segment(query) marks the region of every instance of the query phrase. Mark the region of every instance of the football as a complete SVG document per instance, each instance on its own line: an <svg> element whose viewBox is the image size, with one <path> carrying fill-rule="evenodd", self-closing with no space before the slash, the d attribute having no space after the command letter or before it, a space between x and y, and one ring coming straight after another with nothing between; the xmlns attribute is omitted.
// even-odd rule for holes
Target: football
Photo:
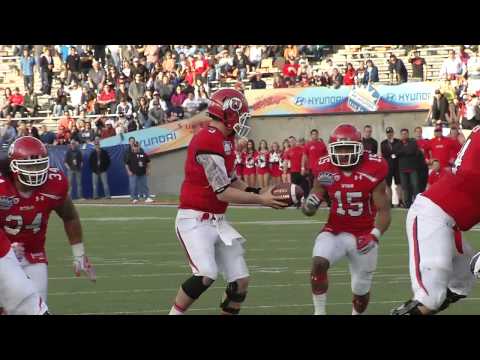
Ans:
<svg viewBox="0 0 480 360"><path fill-rule="evenodd" d="M272 191L271 191L273 195L282 197L281 201L286 203L289 207L293 205L298 206L301 204L301 200L304 196L304 193L301 187L297 185L289 183L283 183L277 185L273 187Z"/></svg>

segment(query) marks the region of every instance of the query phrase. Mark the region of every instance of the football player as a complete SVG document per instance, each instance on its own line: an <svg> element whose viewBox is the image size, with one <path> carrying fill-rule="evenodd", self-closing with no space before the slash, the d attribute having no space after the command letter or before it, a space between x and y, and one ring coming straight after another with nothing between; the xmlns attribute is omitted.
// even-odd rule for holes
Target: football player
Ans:
<svg viewBox="0 0 480 360"><path fill-rule="evenodd" d="M185 166L185 176L181 189L179 210L176 219L176 234L184 250L193 273L180 287L169 315L181 315L211 286L220 271L228 284L220 306L222 314L229 315L238 314L247 294L249 275L244 256L244 238L226 221L225 212L230 202L245 204L258 204L280 209L286 206L279 196L272 196L271 187L262 190L250 187L236 177L234 166L235 158L234 140L235 134L241 138L246 137L250 129L247 123L250 116L246 99L239 91L231 89L222 89L212 94L207 112L212 120L208 126L200 130L192 139L189 146Z"/></svg>
<svg viewBox="0 0 480 360"><path fill-rule="evenodd" d="M409 245L409 261L410 275L413 293L413 298L392 311L392 315L425 315L434 314L446 309L449 305L467 296L470 292L474 284L474 277L470 270L469 264L473 254L472 248L462 237L461 231L467 231L480 222L480 193L477 188L477 184L480 177L480 168L478 164L478 157L480 153L480 126L476 126L472 131L468 139L458 153L451 172L447 172L425 192L417 196L407 215L406 226Z"/></svg>
<svg viewBox="0 0 480 360"><path fill-rule="evenodd" d="M45 145L39 140L33 137L25 136L17 139L10 146L8 151L9 173L0 175L0 228L5 232L20 263L25 273L34 283L43 300L47 302L47 258L45 250L45 244L48 221L51 212L55 211L63 221L66 234L71 245L74 261L74 270L77 277L84 272L92 282L96 280L95 271L86 255L82 238L82 229L79 216L68 194L68 182L66 177L59 169L50 167L48 154Z"/></svg>
<svg viewBox="0 0 480 360"><path fill-rule="evenodd" d="M352 125L342 124L335 128L330 137L328 147L328 155L319 159L318 175L314 181L314 187L301 208L306 216L313 216L323 200L330 199L332 203L327 223L315 240L311 276L314 310L314 315L325 315L328 285L328 269L345 256L348 260L351 276L351 287L353 295L353 306L352 315L364 314L368 306L373 275L377 264L378 242L389 226L391 220L390 213L390 205L386 192L385 178L388 173L388 165L384 159L363 149L361 132Z"/></svg>

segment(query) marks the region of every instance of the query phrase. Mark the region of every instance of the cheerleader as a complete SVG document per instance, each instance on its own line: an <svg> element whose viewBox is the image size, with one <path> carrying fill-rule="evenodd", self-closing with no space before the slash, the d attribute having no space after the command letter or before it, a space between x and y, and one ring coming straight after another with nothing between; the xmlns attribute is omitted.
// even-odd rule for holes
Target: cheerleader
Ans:
<svg viewBox="0 0 480 360"><path fill-rule="evenodd" d="M247 148L245 152L243 152L243 162L244 166L243 169L243 173L244 179L249 187L256 187L256 174L255 159L257 154L253 140L248 140L247 144Z"/></svg>
<svg viewBox="0 0 480 360"><path fill-rule="evenodd" d="M286 157L287 153L290 148L290 144L288 140L289 139L285 139L282 144L283 148L282 150L282 154L280 164L280 168L282 172L282 182L285 183L291 183L291 179L290 168L291 167L290 160L286 159Z"/></svg>
<svg viewBox="0 0 480 360"><path fill-rule="evenodd" d="M279 146L278 142L273 142L271 146L271 150L269 155L270 175L271 173L272 182L275 186L276 185L282 182L282 171L280 168L280 164L282 153Z"/></svg>
<svg viewBox="0 0 480 360"><path fill-rule="evenodd" d="M269 164L269 154L268 145L266 140L261 140L259 145L259 149L256 157L255 162L257 174L257 183L259 187L263 188L268 186L269 182L270 173Z"/></svg>
<svg viewBox="0 0 480 360"><path fill-rule="evenodd" d="M244 181L243 174L244 165L243 158L242 153L243 155L243 150L245 147L243 143L236 138L235 139L235 160L234 165L236 173L238 179Z"/></svg>

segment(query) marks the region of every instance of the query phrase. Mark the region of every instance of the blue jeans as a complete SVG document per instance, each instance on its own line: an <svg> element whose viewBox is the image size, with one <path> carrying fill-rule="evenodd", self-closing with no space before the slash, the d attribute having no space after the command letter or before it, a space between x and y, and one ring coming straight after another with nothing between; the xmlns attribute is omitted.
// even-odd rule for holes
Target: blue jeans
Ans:
<svg viewBox="0 0 480 360"><path fill-rule="evenodd" d="M130 196L132 200L138 200L137 187L136 181L137 177L136 175L133 175L129 176L129 184Z"/></svg>
<svg viewBox="0 0 480 360"><path fill-rule="evenodd" d="M110 192L108 182L107 173L105 172L99 173L101 174L92 173L93 187L93 197L96 198L98 197L98 181L100 178L104 191L105 197L110 198Z"/></svg>
<svg viewBox="0 0 480 360"><path fill-rule="evenodd" d="M73 178L75 178L75 183L77 190L77 196L78 198L82 198L82 188L81 175L81 171L75 170L69 170L68 173L68 179L70 184L69 195L72 196L73 182Z"/></svg>
<svg viewBox="0 0 480 360"><path fill-rule="evenodd" d="M142 197L146 198L145 199L149 197L149 192L147 180L147 176L145 175L141 175L143 176L136 176L136 187L137 193L140 198Z"/></svg>

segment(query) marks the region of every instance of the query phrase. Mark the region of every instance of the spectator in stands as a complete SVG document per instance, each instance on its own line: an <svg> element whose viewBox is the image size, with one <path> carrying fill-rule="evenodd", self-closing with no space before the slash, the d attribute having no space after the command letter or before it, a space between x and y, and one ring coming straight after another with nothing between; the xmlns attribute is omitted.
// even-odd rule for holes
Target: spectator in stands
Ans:
<svg viewBox="0 0 480 360"><path fill-rule="evenodd" d="M426 64L426 62L424 58L420 56L420 52L416 50L412 50L410 54L409 62L412 66L412 77L408 80L412 82L425 81L426 81L426 71L424 71L424 67Z"/></svg>
<svg viewBox="0 0 480 360"><path fill-rule="evenodd" d="M175 60L177 59L174 59L172 53L169 51L168 51L165 56L165 58L162 63L162 65L163 71L170 72L174 70L176 63L175 65Z"/></svg>
<svg viewBox="0 0 480 360"><path fill-rule="evenodd" d="M251 89L264 89L266 88L266 84L265 81L262 80L262 74L258 72L254 75L250 81L251 85Z"/></svg>
<svg viewBox="0 0 480 360"><path fill-rule="evenodd" d="M198 97L200 95L200 91L203 90L207 98L210 91L208 83L204 82L202 79L198 78L196 78L194 87L194 91L195 97Z"/></svg>
<svg viewBox="0 0 480 360"><path fill-rule="evenodd" d="M439 179L449 172L443 168L441 168L440 163L438 160L434 159L432 163L432 168L429 174L428 179L428 188L429 188L436 183Z"/></svg>
<svg viewBox="0 0 480 360"><path fill-rule="evenodd" d="M474 51L474 56L470 57L467 64L468 75L468 79L480 79L480 64L479 49L476 49L475 53Z"/></svg>
<svg viewBox="0 0 480 360"><path fill-rule="evenodd" d="M237 72L237 76L236 78L240 80L244 80L246 78L247 70L247 66L249 62L249 60L248 59L240 48L235 49L235 56L233 60L233 65L235 69Z"/></svg>
<svg viewBox="0 0 480 360"><path fill-rule="evenodd" d="M76 143L80 144L84 143L81 141L83 140L82 138L79 130L76 123L74 123L71 125L70 134L70 139L71 141L75 141Z"/></svg>
<svg viewBox="0 0 480 360"><path fill-rule="evenodd" d="M248 48L248 53L249 67L248 71L251 72L255 72L260 65L263 57L263 54L265 50L264 46L258 45L250 45Z"/></svg>
<svg viewBox="0 0 480 360"><path fill-rule="evenodd" d="M128 102L126 97L122 97L119 104L117 105L115 114L116 113L120 117L124 117L128 119L132 117L133 116L133 112L132 105Z"/></svg>
<svg viewBox="0 0 480 360"><path fill-rule="evenodd" d="M105 121L105 127L103 127L100 133L100 137L103 139L110 137L112 137L116 135L116 132L114 128L113 127L113 120L108 119L110 120Z"/></svg>
<svg viewBox="0 0 480 360"><path fill-rule="evenodd" d="M469 60L470 56L465 50L465 46L464 45L460 45L459 54L459 58L464 65L467 65Z"/></svg>
<svg viewBox="0 0 480 360"><path fill-rule="evenodd" d="M440 72L440 79L451 80L456 80L459 76L463 76L466 72L466 67L460 58L456 56L455 50L449 50L449 56L442 65Z"/></svg>
<svg viewBox="0 0 480 360"><path fill-rule="evenodd" d="M338 89L343 83L343 76L342 76L337 68L334 68L332 76L330 80L331 85L334 89Z"/></svg>
<svg viewBox="0 0 480 360"><path fill-rule="evenodd" d="M57 91L57 96L55 100L55 104L53 110L55 116L61 116L61 115L64 111L68 110L68 104L67 95L63 85L62 83L60 87Z"/></svg>
<svg viewBox="0 0 480 360"><path fill-rule="evenodd" d="M148 71L145 65L144 65L140 63L140 59L137 57L136 56L133 60L133 65L131 69L132 77L135 78L136 78L137 73L138 74L144 79L148 78Z"/></svg>
<svg viewBox="0 0 480 360"><path fill-rule="evenodd" d="M28 48L24 48L23 55L20 59L20 67L21 73L23 77L24 83L24 89L34 91L34 73L35 59L30 53Z"/></svg>
<svg viewBox="0 0 480 360"><path fill-rule="evenodd" d="M189 92L187 96L187 97L182 104L182 106L187 117L190 117L198 113L199 104L197 100L194 97L194 93L190 92Z"/></svg>
<svg viewBox="0 0 480 360"><path fill-rule="evenodd" d="M296 45L287 45L284 51L283 56L286 60L293 59L291 58L295 59L298 58L299 54L298 49Z"/></svg>
<svg viewBox="0 0 480 360"><path fill-rule="evenodd" d="M103 90L98 94L97 99L96 103L97 107L96 113L113 113L116 102L116 95L114 90L112 84L108 83L103 86Z"/></svg>
<svg viewBox="0 0 480 360"><path fill-rule="evenodd" d="M273 87L274 88L285 88L288 86L286 86L282 76L281 74L277 74L274 76Z"/></svg>
<svg viewBox="0 0 480 360"><path fill-rule="evenodd" d="M29 90L27 89L24 93L24 107L26 112L28 116L36 117L37 116L38 108L38 101L36 96L33 91L34 90Z"/></svg>
<svg viewBox="0 0 480 360"><path fill-rule="evenodd" d="M9 100L12 94L12 92L10 88L8 87L4 89L4 93L1 99L0 109L1 115L2 118L6 117L7 114L9 114L10 100Z"/></svg>
<svg viewBox="0 0 480 360"><path fill-rule="evenodd" d="M122 98L124 98L129 102L131 102L131 99L128 94L128 90L125 83L120 79L119 78L120 83L119 84L117 88L116 86L116 96L117 104L119 104Z"/></svg>
<svg viewBox="0 0 480 360"><path fill-rule="evenodd" d="M377 154L378 152L378 143L372 136L372 134L373 130L371 125L365 125L364 128L362 140L363 145L365 150L369 151L373 154Z"/></svg>
<svg viewBox="0 0 480 360"><path fill-rule="evenodd" d="M165 122L165 118L166 104L160 97L158 92L154 92L154 99L150 102L149 106L148 117L152 124L155 125L160 125L164 123Z"/></svg>
<svg viewBox="0 0 480 360"><path fill-rule="evenodd" d="M220 81L222 77L226 77L227 74L231 72L233 65L233 59L229 54L228 50L224 50L215 57L218 61L215 65L215 79L216 81Z"/></svg>
<svg viewBox="0 0 480 360"><path fill-rule="evenodd" d="M62 126L65 129L70 129L73 123L75 123L75 119L70 116L70 112L69 110L65 110L64 113L64 117L59 120L58 123L58 128L59 130Z"/></svg>
<svg viewBox="0 0 480 360"><path fill-rule="evenodd" d="M16 139L17 135L16 123L13 119L12 121L11 115L6 115L6 122L5 129L3 132L3 134L0 139L0 145L1 149L6 150L15 139Z"/></svg>
<svg viewBox="0 0 480 360"><path fill-rule="evenodd" d="M111 83L113 88L114 90L117 84L118 86L119 80L119 76L120 76L117 69L112 65L108 67L108 75L107 73L106 83Z"/></svg>
<svg viewBox="0 0 480 360"><path fill-rule="evenodd" d="M202 52L198 51L196 55L196 60L194 60L194 64L193 68L195 73L194 80L192 83L198 78L202 79L202 81L206 81L208 72L209 72L209 63Z"/></svg>
<svg viewBox="0 0 480 360"><path fill-rule="evenodd" d="M108 152L100 147L100 139L96 138L94 141L95 150L91 152L89 159L90 167L92 171L93 191L93 199L99 199L98 192L98 184L99 180L101 181L105 196L108 199L110 199L110 191L108 181L107 172L110 166L111 160Z"/></svg>
<svg viewBox="0 0 480 360"><path fill-rule="evenodd" d="M82 143L90 143L94 141L95 137L95 132L92 128L90 120L85 122L85 126L84 128L80 130L80 136L82 139Z"/></svg>
<svg viewBox="0 0 480 360"><path fill-rule="evenodd" d="M419 187L419 192L422 193L426 189L428 177L428 172L429 170L428 165L430 161L429 154L430 153L429 148L429 140L423 138L423 129L420 127L416 127L414 130L415 135L415 139L417 143L417 146L419 150L418 161L418 167Z"/></svg>
<svg viewBox="0 0 480 360"><path fill-rule="evenodd" d="M367 84L378 82L379 82L378 68L374 65L373 61L369 59L369 60L366 61L366 65L367 67L365 73L364 82L362 83Z"/></svg>
<svg viewBox="0 0 480 360"><path fill-rule="evenodd" d="M464 135L455 124L450 128L450 132L448 136L452 141L453 145L452 146L452 154L454 154L454 157L459 152L466 141L466 139Z"/></svg>
<svg viewBox="0 0 480 360"><path fill-rule="evenodd" d="M146 85L140 73L136 73L135 76L135 82L131 83L128 90L129 96L132 100L132 103L134 111L138 110L139 105L139 99L145 95L146 87Z"/></svg>
<svg viewBox="0 0 480 360"><path fill-rule="evenodd" d="M69 193L71 198L74 187L74 182L75 184L76 194L79 199L83 198L82 188L81 173L83 165L83 157L82 153L79 148L77 142L73 140L70 144L65 156L65 165L68 170L68 178L70 186Z"/></svg>
<svg viewBox="0 0 480 360"><path fill-rule="evenodd" d="M429 112L427 116L427 123L435 123L440 120L442 123L447 124L450 116L449 111L449 105L448 101L444 95L443 95L439 89L437 89L433 98L431 107Z"/></svg>
<svg viewBox="0 0 480 360"><path fill-rule="evenodd" d="M322 63L321 70L326 73L327 78L331 78L333 74L333 70L335 67L333 64L333 63L332 59L328 58L323 64Z"/></svg>
<svg viewBox="0 0 480 360"><path fill-rule="evenodd" d="M285 78L288 77L293 80L294 82L299 73L299 65L295 60L295 58L291 57L289 57L283 68L282 73Z"/></svg>
<svg viewBox="0 0 480 360"><path fill-rule="evenodd" d="M365 64L362 60L359 64L359 67L356 69L355 74L355 85L361 85L366 83L365 81L366 71Z"/></svg>
<svg viewBox="0 0 480 360"><path fill-rule="evenodd" d="M125 163L130 182L130 194L132 199L132 203L137 203L139 198L143 195L147 204L153 202L149 195L147 177L150 173L149 164L150 160L147 154L140 147L139 142L134 142L131 152L127 152L125 159Z"/></svg>
<svg viewBox="0 0 480 360"><path fill-rule="evenodd" d="M69 55L67 56L65 68L67 73L67 77L66 81L68 85L70 85L72 81L78 82L80 79L81 70L80 65L80 58L79 54L78 54L75 46L71 46Z"/></svg>
<svg viewBox="0 0 480 360"><path fill-rule="evenodd" d="M151 126L152 126L152 124L148 116L149 108L149 106L145 97L141 97L140 99L138 108L136 112L137 116L137 119L140 126L140 128L147 128Z"/></svg>
<svg viewBox="0 0 480 360"><path fill-rule="evenodd" d="M24 97L20 92L19 88L17 86L14 90L13 94L10 96L9 101L10 104L8 109L9 113L11 113L14 118L18 110L23 118L25 115Z"/></svg>
<svg viewBox="0 0 480 360"><path fill-rule="evenodd" d="M78 115L80 111L82 104L83 104L82 99L83 92L81 88L79 87L77 82L74 82L70 87L68 92L70 99L71 100L67 103L73 110L74 115Z"/></svg>
<svg viewBox="0 0 480 360"><path fill-rule="evenodd" d="M352 63L348 63L347 66L347 70L346 68L345 74L343 78L343 84L346 85L355 85L355 78L356 72L354 68L353 67Z"/></svg>
<svg viewBox="0 0 480 360"><path fill-rule="evenodd" d="M478 98L475 94L470 94L466 96L465 109L465 117L462 121L462 129L473 129L475 126L480 125L480 108Z"/></svg>
<svg viewBox="0 0 480 360"><path fill-rule="evenodd" d="M89 71L88 74L88 78L92 81L95 88L93 89L98 90L99 90L103 88L106 79L106 75L105 71L101 66L101 64L97 61L93 61L92 63L92 67Z"/></svg>
<svg viewBox="0 0 480 360"><path fill-rule="evenodd" d="M55 134L52 132L48 130L46 125L42 125L41 127L40 134L40 140L45 144L49 145L53 145L53 144L55 140Z"/></svg>
<svg viewBox="0 0 480 360"><path fill-rule="evenodd" d="M70 131L63 126L60 126L57 132L55 140L55 144L58 145L68 145L70 142L71 135Z"/></svg>
<svg viewBox="0 0 480 360"><path fill-rule="evenodd" d="M145 48L144 55L146 58L146 66L148 71L149 71L153 68L155 63L159 60L159 46L157 45L146 45Z"/></svg>
<svg viewBox="0 0 480 360"><path fill-rule="evenodd" d="M404 83L408 81L408 72L402 60L398 58L393 54L391 54L389 60L389 66L390 80L391 84L399 84Z"/></svg>
<svg viewBox="0 0 480 360"><path fill-rule="evenodd" d="M171 104L170 112L172 112L176 114L179 118L183 119L184 113L183 107L182 106L187 96L186 95L182 90L182 86L178 85L175 90L175 93L171 96L170 100Z"/></svg>
<svg viewBox="0 0 480 360"><path fill-rule="evenodd" d="M449 168L453 162L456 156L455 149L455 145L451 139L443 136L443 129L441 125L437 125L434 130L434 138L429 140L429 152L430 150L429 158L438 160L442 168Z"/></svg>
<svg viewBox="0 0 480 360"><path fill-rule="evenodd" d="M21 123L18 127L17 130L17 138L18 138L30 135L29 134L29 132L27 128L25 123Z"/></svg>
<svg viewBox="0 0 480 360"><path fill-rule="evenodd" d="M121 73L122 74L125 76L127 82L130 83L134 77L134 74L130 65L130 64L129 60L125 59L123 62L123 65Z"/></svg>
<svg viewBox="0 0 480 360"><path fill-rule="evenodd" d="M51 95L51 90L53 78L54 60L50 53L50 49L47 47L45 47L39 63L42 86L41 89L42 95Z"/></svg>
<svg viewBox="0 0 480 360"><path fill-rule="evenodd" d="M415 140L409 137L409 129L401 129L401 137L397 152L396 151L399 161L399 166L400 178L403 194L403 200L406 208L410 208L411 205L419 192L418 164L417 157L419 151Z"/></svg>
<svg viewBox="0 0 480 360"><path fill-rule="evenodd" d="M102 65L106 64L105 63L106 57L106 45L93 45L94 59Z"/></svg>
<svg viewBox="0 0 480 360"><path fill-rule="evenodd" d="M93 55L92 51L88 50L82 53L79 53L80 57L80 68L82 76L84 79L92 67L93 59Z"/></svg>
<svg viewBox="0 0 480 360"><path fill-rule="evenodd" d="M394 131L392 127L387 127L386 130L387 139L381 142L381 150L383 158L387 161L389 168L388 174L386 178L387 190L387 194L391 200L392 198L392 180L394 180L396 187L397 194L399 201L399 206L402 206L402 193L400 184L400 178L398 157L397 155L398 147L400 144L400 140L394 137Z"/></svg>
<svg viewBox="0 0 480 360"><path fill-rule="evenodd" d="M119 70L120 66L120 61L121 63L120 56L120 46L118 45L107 45L107 49L110 54L111 59L114 67L118 70Z"/></svg>

